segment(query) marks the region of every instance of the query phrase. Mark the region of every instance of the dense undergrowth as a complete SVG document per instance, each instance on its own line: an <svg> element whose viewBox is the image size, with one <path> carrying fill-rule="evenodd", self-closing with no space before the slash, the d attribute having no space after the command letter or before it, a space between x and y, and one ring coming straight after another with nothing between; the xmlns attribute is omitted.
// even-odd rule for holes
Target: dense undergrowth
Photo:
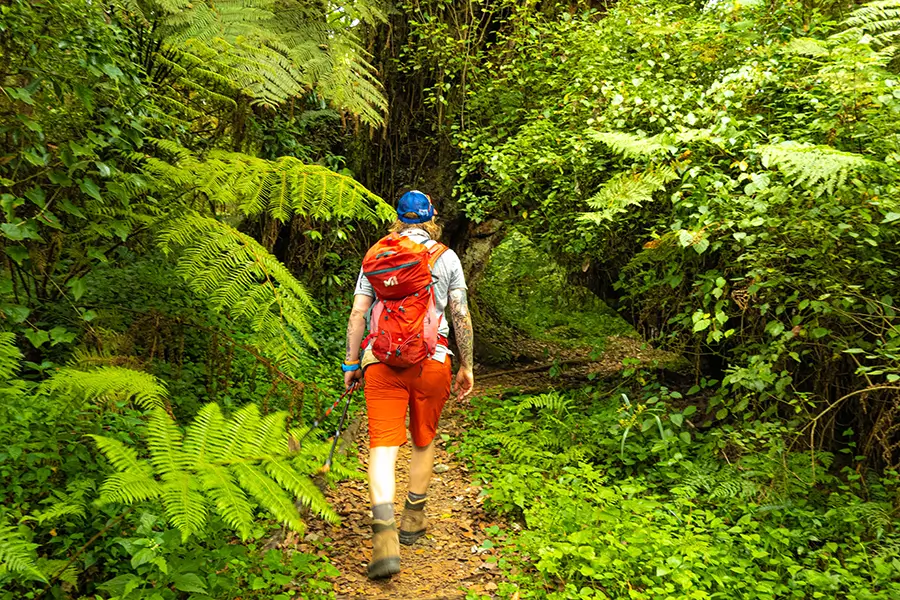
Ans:
<svg viewBox="0 0 900 600"><path fill-rule="evenodd" d="M638 0L525 3L506 0L323 3L304 0L9 0L0 11L0 599L164 600L321 598L331 595L327 562L311 555L265 549L273 529L300 536L308 519L337 520L312 477L327 449L319 434L298 447L311 419L339 393L347 303L361 253L394 214L388 203L354 179L349 153L378 144L388 102L418 97L406 120L438 141L409 151L422 166L437 155L457 170L442 173L458 239L492 248L492 231L506 234L475 297L509 344L601 352L609 334L640 335L691 360L693 384L667 390L642 363L626 359L624 380L575 392L480 400L461 453L478 466L489 490L488 506L512 519L504 565L525 597L898 598L897 467L900 462L900 332L896 307L900 234L900 84L897 53L897 0L747 3ZM418 171L396 172L391 147L378 156L392 186L423 183ZM377 81L380 69L417 73L415 90ZM393 40L402 33L399 66L369 60ZM340 462L330 478L360 476L352 462ZM595 293L614 304L627 325Z"/></svg>
<svg viewBox="0 0 900 600"><path fill-rule="evenodd" d="M860 466L852 447L837 455L791 451L784 440L792 426L753 421L737 426L710 428L692 400L658 384L608 390L598 385L567 393L550 392L537 396L487 395L474 402L471 427L459 446L459 455L474 464L485 493L485 508L510 518L511 526L494 530L494 543L502 546L500 563L509 578L500 593L524 598L743 599L821 598L890 599L900 595L900 539L894 515L900 492L900 479L894 471L881 474Z"/></svg>

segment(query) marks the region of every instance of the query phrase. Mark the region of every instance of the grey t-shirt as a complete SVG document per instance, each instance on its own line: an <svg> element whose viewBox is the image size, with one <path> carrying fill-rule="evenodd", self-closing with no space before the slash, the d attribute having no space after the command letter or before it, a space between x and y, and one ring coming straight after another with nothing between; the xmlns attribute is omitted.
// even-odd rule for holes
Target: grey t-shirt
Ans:
<svg viewBox="0 0 900 600"><path fill-rule="evenodd" d="M467 289L465 278L460 259L453 250L448 249L435 262L432 272L434 283L435 303L437 312L443 316L439 328L439 333L445 337L449 335L449 324L446 317L445 310L449 300L449 291L459 289ZM430 237L423 229L413 227L399 233L418 243L429 245ZM370 283L360 269L360 273L354 295L364 295L374 298L376 294ZM449 351L445 346L439 344L433 359L443 362Z"/></svg>

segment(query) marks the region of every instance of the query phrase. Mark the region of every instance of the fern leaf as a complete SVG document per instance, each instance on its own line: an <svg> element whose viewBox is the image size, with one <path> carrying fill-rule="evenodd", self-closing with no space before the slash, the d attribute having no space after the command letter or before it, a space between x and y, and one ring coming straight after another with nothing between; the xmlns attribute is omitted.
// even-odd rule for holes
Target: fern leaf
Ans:
<svg viewBox="0 0 900 600"><path fill-rule="evenodd" d="M282 222L288 221L293 214L321 221L348 219L365 221L375 224L387 222L394 217L393 209L379 197L353 179L317 165L307 165L292 157L285 157L272 161L251 157L245 154L218 151L210 153L207 160L182 160L175 165L185 172L172 182L195 181L197 191L223 204L236 206L247 216L256 216L265 213Z"/></svg>
<svg viewBox="0 0 900 600"><path fill-rule="evenodd" d="M85 517L86 497L88 493L93 491L95 487L94 480L83 479L73 481L67 484L65 492L57 490L52 492L52 496L42 501L48 507L22 519L22 521L35 520L41 525L68 517Z"/></svg>
<svg viewBox="0 0 900 600"><path fill-rule="evenodd" d="M619 213L627 212L628 208L653 200L653 194L665 188L666 184L677 178L675 170L668 166L660 166L641 172L626 171L617 174L604 184L596 194L588 200L588 205L596 211L581 214L581 219L599 224L610 221Z"/></svg>
<svg viewBox="0 0 900 600"><path fill-rule="evenodd" d="M152 410L148 425L147 444L150 451L150 460L155 472L165 480L170 478L179 479L188 465L182 453L182 436L177 425L163 409Z"/></svg>
<svg viewBox="0 0 900 600"><path fill-rule="evenodd" d="M207 521L209 511L213 510L244 539L252 535L254 502L296 531L302 531L304 526L292 497L329 522L337 522L338 516L328 505L321 493L299 468L300 464L290 456L286 426L287 412L275 412L262 417L256 404L248 404L226 420L216 404L203 406L184 434L162 408L152 411L146 437L150 461L142 460L136 451L114 439L95 437L98 445L118 472L107 478L100 490L100 503L117 502L128 504L154 499L162 500L168 520L179 529L185 539L201 531Z"/></svg>
<svg viewBox="0 0 900 600"><path fill-rule="evenodd" d="M666 151L668 147L655 137L648 137L615 131L597 131L592 129L586 134L592 139L602 143L610 148L615 152L626 158L652 158Z"/></svg>
<svg viewBox="0 0 900 600"><path fill-rule="evenodd" d="M290 492L305 506L329 523L336 524L341 519L331 507L317 486L308 478L299 474L290 464L282 460L269 460L264 463L265 470L281 487Z"/></svg>
<svg viewBox="0 0 900 600"><path fill-rule="evenodd" d="M15 344L15 334L7 332L0 332L0 381L9 381L18 372L23 356Z"/></svg>
<svg viewBox="0 0 900 600"><path fill-rule="evenodd" d="M47 582L46 576L37 568L36 562L37 558L35 551L38 545L28 542L16 527L5 524L0 524L0 574L10 573L25 580L37 580Z"/></svg>
<svg viewBox="0 0 900 600"><path fill-rule="evenodd" d="M183 541L191 536L202 531L207 519L208 509L206 497L199 491L200 483L189 472L179 472L175 474L169 474L165 476L160 495L168 520L181 531Z"/></svg>
<svg viewBox="0 0 900 600"><path fill-rule="evenodd" d="M849 174L856 171L880 169L882 165L858 154L840 151L828 146L805 145L788 141L779 144L763 146L757 149L761 153L763 166L768 167L772 166L776 167L793 180L794 185L812 189L817 196L826 191L831 195L838 188L843 186Z"/></svg>
<svg viewBox="0 0 900 600"><path fill-rule="evenodd" d="M243 490L236 484L232 475L227 468L218 466L210 466L203 469L201 481L207 494L213 502L219 514L227 524L238 532L243 541L250 537L254 523L252 506Z"/></svg>
<svg viewBox="0 0 900 600"><path fill-rule="evenodd" d="M102 505L111 504L122 504L129 505L146 501L157 499L161 496L163 490L158 481L153 478L152 471L144 472L132 471L130 472L116 473L109 476L100 487L98 504Z"/></svg>
<svg viewBox="0 0 900 600"><path fill-rule="evenodd" d="M300 349L293 331L298 332L310 346L314 346L308 316L317 312L311 297L285 267L252 238L217 220L197 215L187 215L163 231L159 237L161 248L167 253L182 249L175 269L193 291L207 298L213 310L250 324L259 337L261 347L279 363L296 361Z"/></svg>
<svg viewBox="0 0 900 600"><path fill-rule="evenodd" d="M138 406L145 409L163 406L167 397L167 392L163 384L156 378L150 374L121 367L111 366L105 366L87 371L68 367L60 369L42 385L49 393L62 392L71 394L73 393L92 400L131 400Z"/></svg>
<svg viewBox="0 0 900 600"><path fill-rule="evenodd" d="M817 58L829 55L829 50L821 41L810 38L794 38L785 45L785 52L792 54Z"/></svg>
<svg viewBox="0 0 900 600"><path fill-rule="evenodd" d="M256 466L241 463L230 466L231 470L237 477L243 487L250 492L259 503L273 515L293 530L299 532L303 532L305 528L304 524L295 505L284 491L276 482Z"/></svg>
<svg viewBox="0 0 900 600"><path fill-rule="evenodd" d="M845 38L849 35L861 36L869 35L877 46L893 46L900 37L900 0L875 0L855 9L843 23L849 29L842 34Z"/></svg>

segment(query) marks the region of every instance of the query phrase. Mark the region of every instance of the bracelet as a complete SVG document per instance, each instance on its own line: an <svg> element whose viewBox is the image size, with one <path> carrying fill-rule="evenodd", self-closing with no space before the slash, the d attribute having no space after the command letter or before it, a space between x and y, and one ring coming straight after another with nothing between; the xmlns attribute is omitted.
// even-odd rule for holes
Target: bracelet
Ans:
<svg viewBox="0 0 900 600"><path fill-rule="evenodd" d="M346 364L348 363L342 363L341 367L343 372L350 372L360 370L360 365L358 360L354 363Z"/></svg>

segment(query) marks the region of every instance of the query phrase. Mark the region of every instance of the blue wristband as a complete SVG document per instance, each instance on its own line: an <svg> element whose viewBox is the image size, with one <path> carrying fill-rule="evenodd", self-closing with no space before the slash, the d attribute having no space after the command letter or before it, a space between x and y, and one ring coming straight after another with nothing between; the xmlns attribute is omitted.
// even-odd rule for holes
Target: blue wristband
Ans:
<svg viewBox="0 0 900 600"><path fill-rule="evenodd" d="M360 369L360 364L358 363L350 365L343 363L342 363L341 367L343 372L350 372L355 371Z"/></svg>

